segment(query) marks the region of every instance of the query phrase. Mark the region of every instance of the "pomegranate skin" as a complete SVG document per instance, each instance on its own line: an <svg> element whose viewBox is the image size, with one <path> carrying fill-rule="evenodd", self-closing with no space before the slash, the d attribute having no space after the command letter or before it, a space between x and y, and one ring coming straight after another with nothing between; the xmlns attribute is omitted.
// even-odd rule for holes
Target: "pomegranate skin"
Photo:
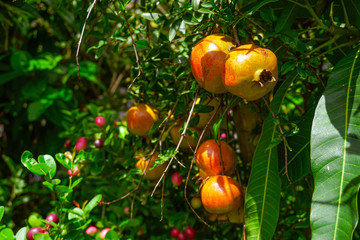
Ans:
<svg viewBox="0 0 360 240"><path fill-rule="evenodd" d="M222 76L223 83L226 90L233 94L250 101L256 100L264 96L274 88L278 74L278 68L276 55L269 49L259 47L253 44L246 44L233 49L229 53L226 58Z"/></svg>
<svg viewBox="0 0 360 240"><path fill-rule="evenodd" d="M217 176L212 176L207 179L203 185L201 189L201 200L204 207L209 213L221 214L225 214L235 210L239 208L242 203L241 192L239 184L232 178L228 176L222 175L215 175Z"/></svg>
<svg viewBox="0 0 360 240"><path fill-rule="evenodd" d="M134 106L129 109L127 113L127 125L130 132L135 135L144 137L147 136L152 126L158 119L157 111L148 105L146 104L139 104L136 106Z"/></svg>
<svg viewBox="0 0 360 240"><path fill-rule="evenodd" d="M212 176L222 174L222 163L223 161L224 166L224 170L223 175L230 175L234 172L236 164L236 155L228 144L224 141L220 141L221 152L217 142L213 139L209 139L201 144L196 154L195 162L199 169L200 176L204 179L209 176ZM221 161L220 152L222 157L222 162Z"/></svg>
<svg viewBox="0 0 360 240"><path fill-rule="evenodd" d="M219 34L214 34L206 37L198 42L193 49L190 57L191 69L194 77L201 87L209 92L214 93L225 93L226 90L222 83L222 75L224 64L225 58L229 51L234 46L232 38Z"/></svg>

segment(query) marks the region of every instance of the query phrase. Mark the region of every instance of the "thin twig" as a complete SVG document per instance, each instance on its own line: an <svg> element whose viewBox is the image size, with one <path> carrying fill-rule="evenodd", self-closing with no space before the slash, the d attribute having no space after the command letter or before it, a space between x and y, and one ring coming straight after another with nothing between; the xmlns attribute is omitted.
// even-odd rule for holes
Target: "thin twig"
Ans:
<svg viewBox="0 0 360 240"><path fill-rule="evenodd" d="M345 25L347 29L350 29L350 25L351 27L349 20L346 8L343 0L341 0L341 3L343 8L343 12L345 20Z"/></svg>
<svg viewBox="0 0 360 240"><path fill-rule="evenodd" d="M94 6L97 1L98 0L94 0L88 11L88 13L86 17L85 22L84 22L82 30L78 44L76 54L76 60L78 68L78 78L79 76L80 68L78 56L80 47L82 40L84 32L86 25L87 22L91 12Z"/></svg>
<svg viewBox="0 0 360 240"><path fill-rule="evenodd" d="M308 62L306 63L305 64L305 65L313 74L320 82L323 88L325 89L325 85L321 78L320 77L316 72L315 69L312 68ZM296 103L295 105L297 106Z"/></svg>
<svg viewBox="0 0 360 240"><path fill-rule="evenodd" d="M203 136L208 127L213 120L213 119L217 114L219 110L221 105L219 105L216 110L214 114L211 117L205 126L198 140L191 163L188 173L185 183L184 191L184 195L185 199L188 204L190 208L198 218L200 220L207 226L210 227L210 225L204 220L200 217L192 206L187 197L187 187L191 172L193 165L194 160L196 156L196 153L197 151Z"/></svg>
<svg viewBox="0 0 360 240"><path fill-rule="evenodd" d="M284 135L284 133L280 125L281 124L277 124L277 126L281 134L283 142L284 142L284 146L285 164L285 169L284 176L285 174L290 184L292 184L292 183L289 177L288 172L288 157L287 148L286 139ZM267 101L263 96L262 98L265 103L271 114L274 119L278 119L275 115L271 108L270 107Z"/></svg>
<svg viewBox="0 0 360 240"><path fill-rule="evenodd" d="M164 195L165 181L166 176L164 176L163 181L162 191L161 202L161 214L160 223L163 219L163 203Z"/></svg>
<svg viewBox="0 0 360 240"><path fill-rule="evenodd" d="M160 178L156 184L151 195L152 197L154 193L160 182L165 175L169 168L174 158L176 153L180 147L180 145L182 142L185 136L186 132L187 129L191 118L193 113L196 101L200 88L198 87L196 92L193 104L190 111L189 116L185 125L179 141L174 153L167 166Z"/></svg>

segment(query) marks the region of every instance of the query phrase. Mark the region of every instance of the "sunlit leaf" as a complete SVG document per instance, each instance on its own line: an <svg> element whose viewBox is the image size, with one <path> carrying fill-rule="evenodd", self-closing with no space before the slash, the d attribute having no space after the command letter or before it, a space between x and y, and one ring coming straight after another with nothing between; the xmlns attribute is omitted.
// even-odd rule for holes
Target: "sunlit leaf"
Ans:
<svg viewBox="0 0 360 240"><path fill-rule="evenodd" d="M359 114L360 104L360 49L358 48L350 54L339 61L334 68L330 75L326 89L317 106L313 123L311 137L311 163L315 184L311 209L311 219L312 239L351 239L355 228L358 222L357 197L360 181L360 118Z"/></svg>

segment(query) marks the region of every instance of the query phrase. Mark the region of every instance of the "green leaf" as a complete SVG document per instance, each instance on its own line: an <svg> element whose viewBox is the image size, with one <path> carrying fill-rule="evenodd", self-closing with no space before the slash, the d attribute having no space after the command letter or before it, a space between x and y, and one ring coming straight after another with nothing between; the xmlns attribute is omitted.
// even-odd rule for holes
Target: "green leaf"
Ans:
<svg viewBox="0 0 360 240"><path fill-rule="evenodd" d="M79 208L74 208L74 209L70 211L68 215L68 219L71 220L75 219L78 220L82 220L83 218L83 210Z"/></svg>
<svg viewBox="0 0 360 240"><path fill-rule="evenodd" d="M5 207L4 206L0 206L0 223L2 219L5 211Z"/></svg>
<svg viewBox="0 0 360 240"><path fill-rule="evenodd" d="M119 240L119 238L117 234L114 230L109 230L111 231L107 232L105 239L106 240Z"/></svg>
<svg viewBox="0 0 360 240"><path fill-rule="evenodd" d="M51 239L50 234L41 233L37 233L33 235L34 240L52 240L52 237Z"/></svg>
<svg viewBox="0 0 360 240"><path fill-rule="evenodd" d="M0 239L3 240L14 240L14 235L13 231L9 228L5 228L1 230L0 233Z"/></svg>
<svg viewBox="0 0 360 240"><path fill-rule="evenodd" d="M183 19L178 19L171 25L169 33L169 41L171 41L175 38L176 34L180 27L182 20Z"/></svg>
<svg viewBox="0 0 360 240"><path fill-rule="evenodd" d="M273 2L277 2L279 0L264 0L259 3L257 3L253 6L252 6L250 10L248 10L242 15L241 19L246 16L252 15L254 13L259 9L265 5Z"/></svg>
<svg viewBox="0 0 360 240"><path fill-rule="evenodd" d="M141 16L146 19L149 20L157 21L162 15L159 13L142 13Z"/></svg>
<svg viewBox="0 0 360 240"><path fill-rule="evenodd" d="M329 77L328 83L326 89L317 106L313 122L311 138L311 164L315 183L312 201L310 222L313 236L313 239L351 239L356 226L358 222L357 196L360 180L360 118L359 114L360 102L360 48L358 48L339 61L335 66Z"/></svg>
<svg viewBox="0 0 360 240"><path fill-rule="evenodd" d="M267 150L268 147L277 136L277 126L271 114L265 119L263 126L262 134L254 154L248 187L247 188L245 199L245 211L246 233L247 239L272 239L277 223L279 214L280 194L280 178L278 170L278 163L277 148L275 147ZM279 113L287 91L289 87L296 77L296 75L292 74L282 84L277 91L270 106L274 114L278 114Z"/></svg>
<svg viewBox="0 0 360 240"><path fill-rule="evenodd" d="M23 75L23 73L19 71L13 71L15 72L11 72L0 74L0 85L5 84L5 83L14 79L18 77Z"/></svg>
<svg viewBox="0 0 360 240"><path fill-rule="evenodd" d="M56 172L56 163L53 157L49 155L41 155L38 157L38 161L39 163L41 168L47 173L49 173L49 177L52 178L55 176Z"/></svg>
<svg viewBox="0 0 360 240"><path fill-rule="evenodd" d="M26 227L21 228L16 234L15 237L16 240L26 240L26 234L28 230L28 228Z"/></svg>
<svg viewBox="0 0 360 240"><path fill-rule="evenodd" d="M295 14L294 14L297 9L297 4L293 3L294 4L287 5L282 11L279 17L276 22L275 31L276 32L280 32L283 30L289 29L295 20L296 16Z"/></svg>
<svg viewBox="0 0 360 240"><path fill-rule="evenodd" d="M192 0L191 2L193 10L196 11L199 9L200 4L200 0Z"/></svg>
<svg viewBox="0 0 360 240"><path fill-rule="evenodd" d="M298 133L293 136L287 137L286 140L293 151L288 151L288 174L290 179L293 183L301 179L307 175L311 172L310 157L310 139L312 122L315 111L314 107L308 110L306 114L305 113L298 125L299 129L300 129ZM280 172L282 176L285 171L285 166L284 162L280 162L282 167ZM282 143L279 149L284 154L284 148ZM284 180L286 184L289 183L285 175Z"/></svg>
<svg viewBox="0 0 360 240"><path fill-rule="evenodd" d="M71 187L72 189L76 187L79 183L82 183L80 182L84 179L82 178L78 178L77 180L72 183Z"/></svg>
<svg viewBox="0 0 360 240"><path fill-rule="evenodd" d="M96 207L101 200L103 195L99 194L97 195L92 199L88 202L84 209L84 215L88 215L93 209L94 208Z"/></svg>
<svg viewBox="0 0 360 240"><path fill-rule="evenodd" d="M56 160L66 168L69 169L71 169L71 163L70 159L69 159L62 153L57 153L55 156Z"/></svg>
<svg viewBox="0 0 360 240"><path fill-rule="evenodd" d="M33 121L37 120L53 103L53 101L52 100L42 99L41 100L34 102L33 102L29 104L27 112L28 112L28 119L30 122Z"/></svg>
<svg viewBox="0 0 360 240"><path fill-rule="evenodd" d="M39 164L33 157L32 153L28 151L26 151L22 154L21 159L21 161L24 166L30 171L35 174L40 175L45 175L46 173L41 169Z"/></svg>
<svg viewBox="0 0 360 240"><path fill-rule="evenodd" d="M242 99L233 95L231 100L227 107L221 116L214 124L212 128L213 132L213 135L216 140L218 135L218 134L221 124L222 121L225 115L228 111L230 109L239 103Z"/></svg>

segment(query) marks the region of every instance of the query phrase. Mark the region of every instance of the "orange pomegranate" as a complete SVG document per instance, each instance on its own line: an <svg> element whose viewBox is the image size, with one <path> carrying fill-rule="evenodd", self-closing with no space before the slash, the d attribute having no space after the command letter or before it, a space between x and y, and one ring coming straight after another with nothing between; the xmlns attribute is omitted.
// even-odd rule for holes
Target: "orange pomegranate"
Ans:
<svg viewBox="0 0 360 240"><path fill-rule="evenodd" d="M200 129L206 128L205 127L206 125L211 118L213 114L215 114L216 111L220 104L220 100L217 98L209 99L209 98L202 102L200 98L198 98L196 102L196 105L201 103L202 105L206 105L211 106L214 108L211 112L203 113L197 113L199 116L199 121L197 125L195 126ZM212 122L209 124L210 128L212 124L217 120L218 116L214 116ZM220 113L220 111L217 112ZM219 115L218 113L217 115Z"/></svg>
<svg viewBox="0 0 360 240"><path fill-rule="evenodd" d="M202 178L206 178L208 176L212 176L222 174L222 169L224 175L230 175L234 172L236 164L236 155L228 144L224 141L220 141L220 149L217 142L213 139L209 139L201 144L196 154L195 162L199 169L199 174ZM220 150L221 149L222 162L221 163ZM224 166L221 166L223 162Z"/></svg>
<svg viewBox="0 0 360 240"><path fill-rule="evenodd" d="M191 148L195 148L197 144L197 140L195 140L195 138L186 133L185 136L180 145L180 147L185 148L189 148L189 144L191 147ZM172 138L172 139L176 145L179 143L181 136L181 130L182 124L178 125L176 125L170 130L170 134ZM201 132L199 129L193 128L188 128L192 131L195 131L199 134L197 135L200 136Z"/></svg>
<svg viewBox="0 0 360 240"><path fill-rule="evenodd" d="M135 166L139 169L144 173L144 177L149 180L155 180L159 179L165 170L166 168L166 163L164 163L150 170L150 169L154 164L154 163L158 156L158 153L156 153L148 160L143 156L138 156L139 159Z"/></svg>
<svg viewBox="0 0 360 240"><path fill-rule="evenodd" d="M147 136L154 122L158 120L158 116L155 110L148 105L146 104L139 104L137 105L132 107L128 110L127 115L127 125L130 132L135 135L140 136Z"/></svg>
<svg viewBox="0 0 360 240"><path fill-rule="evenodd" d="M242 98L252 101L259 99L268 93L274 88L278 74L278 70L277 59L274 53L268 49L259 47L253 44L248 44L237 47L231 50L227 56L225 62L225 66L223 69L223 83L227 91Z"/></svg>
<svg viewBox="0 0 360 240"><path fill-rule="evenodd" d="M217 176L212 176L207 179L203 185L200 191L201 196L201 200L204 207L209 213L221 214L225 214L233 211L239 208L242 203L241 192L239 184L232 178L228 176L222 175L215 175Z"/></svg>
<svg viewBox="0 0 360 240"><path fill-rule="evenodd" d="M225 93L226 91L222 83L222 79L221 75L223 71L225 58L228 53L230 48L235 46L232 42L232 38L219 34L214 34L206 37L198 42L193 49L190 57L191 69L194 77L201 87L209 92L214 93Z"/></svg>

